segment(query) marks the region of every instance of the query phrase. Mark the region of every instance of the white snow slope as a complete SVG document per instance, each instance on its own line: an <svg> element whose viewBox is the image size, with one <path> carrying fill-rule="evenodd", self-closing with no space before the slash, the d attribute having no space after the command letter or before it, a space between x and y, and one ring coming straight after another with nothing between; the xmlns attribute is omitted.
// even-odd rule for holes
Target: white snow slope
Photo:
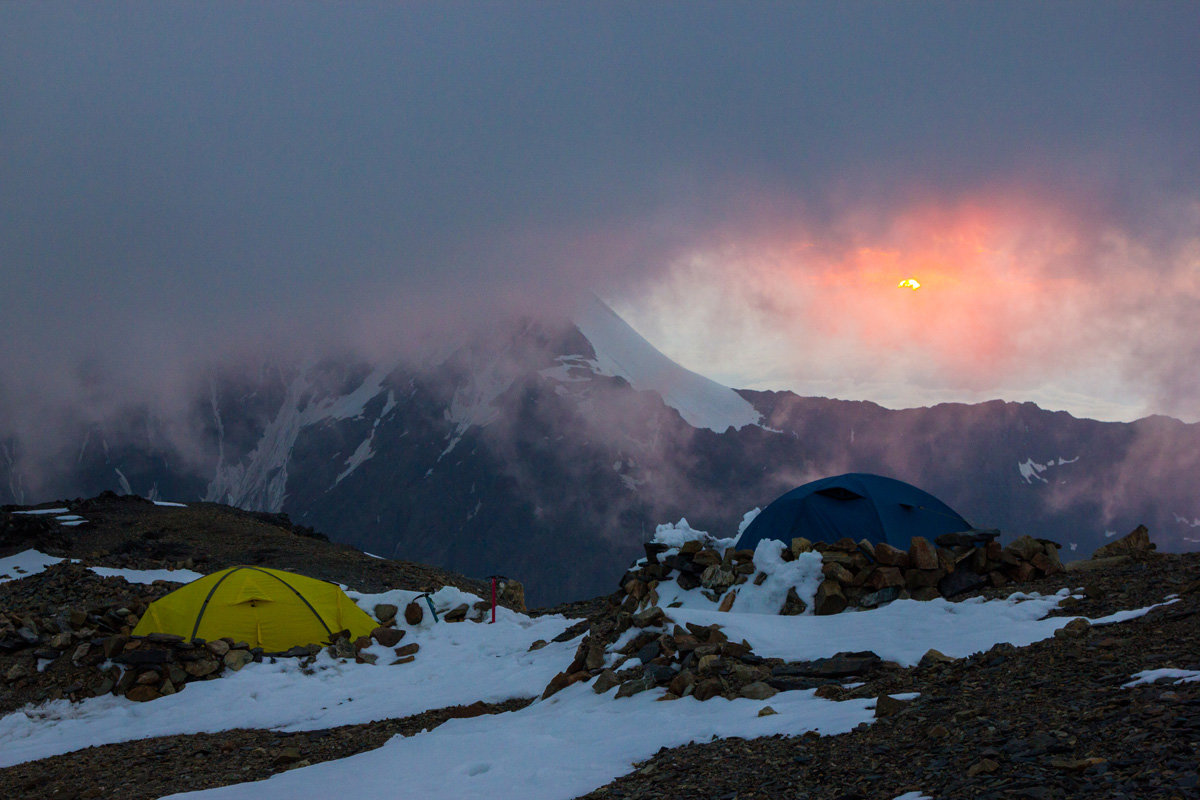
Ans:
<svg viewBox="0 0 1200 800"><path fill-rule="evenodd" d="M656 392L692 426L722 432L731 426L736 429L760 423L761 416L750 403L731 389L684 368L660 352L599 299L593 296L590 302L583 303L573 316L575 324L592 345L598 356L594 367L600 374L623 377L637 390L650 390Z"/></svg>

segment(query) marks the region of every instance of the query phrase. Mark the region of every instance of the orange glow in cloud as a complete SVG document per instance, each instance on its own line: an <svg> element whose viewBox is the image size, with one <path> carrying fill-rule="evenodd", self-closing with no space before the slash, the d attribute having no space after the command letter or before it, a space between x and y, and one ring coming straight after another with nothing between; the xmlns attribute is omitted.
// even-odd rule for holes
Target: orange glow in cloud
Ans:
<svg viewBox="0 0 1200 800"><path fill-rule="evenodd" d="M885 228L869 234L844 236L838 242L793 250L794 258L776 261L802 310L808 331L826 339L856 341L867 354L907 354L924 363L922 368L952 370L973 383L985 383L989 374L1009 370L1039 344L1047 319L1061 317L1080 283L1069 266L1075 256L1075 238L1069 226L1054 223L1054 215L1026 204L973 202L950 209L935 207L910 208L896 215ZM896 287L922 291L896 292ZM821 240L809 233L805 241Z"/></svg>

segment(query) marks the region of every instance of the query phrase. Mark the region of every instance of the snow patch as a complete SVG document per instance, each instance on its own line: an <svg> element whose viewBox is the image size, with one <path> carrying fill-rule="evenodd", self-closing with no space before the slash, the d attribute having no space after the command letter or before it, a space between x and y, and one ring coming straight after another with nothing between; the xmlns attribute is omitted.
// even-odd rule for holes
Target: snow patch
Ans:
<svg viewBox="0 0 1200 800"><path fill-rule="evenodd" d="M1035 462L1032 457L1023 462L1019 462L1017 466L1019 473L1026 484L1043 483L1049 482L1039 474L1055 467L1075 463L1081 458L1077 456L1072 459L1065 459L1061 457L1051 460L1044 464Z"/></svg>

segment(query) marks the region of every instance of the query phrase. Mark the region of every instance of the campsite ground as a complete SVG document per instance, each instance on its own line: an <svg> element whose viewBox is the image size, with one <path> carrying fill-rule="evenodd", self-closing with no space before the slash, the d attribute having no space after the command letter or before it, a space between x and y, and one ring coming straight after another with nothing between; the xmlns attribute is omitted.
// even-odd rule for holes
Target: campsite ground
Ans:
<svg viewBox="0 0 1200 800"><path fill-rule="evenodd" d="M740 798L892 798L909 789L937 798L1051 798L1090 797L1167 798L1196 796L1200 755L1200 683L1151 683L1127 688L1132 676L1147 669L1200 669L1200 554L1146 556L1046 578L1023 589L1051 594L1063 587L1077 592L1054 613L1097 619L1120 611L1175 600L1140 617L1108 626L1076 626L1027 647L1000 646L966 658L905 668L889 664L862 677L859 687L829 687L823 692L833 701L917 692L916 699L878 708L876 720L841 735L723 739L664 750L587 798L735 797ZM362 724L295 732L238 729L215 733L166 736L88 748L0 769L0 794L11 797L119 797L131 800L264 778L276 773L378 747L395 734L415 734L451 718L504 712L527 704L528 696L506 702L460 706ZM271 548L271 566L330 563L365 580L396 580L376 570L408 570L287 530L282 535L229 523L219 545L193 542L175 531L147 537L152 510L89 516L108 538L75 545L78 558L97 553L110 565L177 566L188 556L153 557L154 542L182 541L205 552L213 569ZM119 578L65 578L68 566L0 586L0 611L93 599L99 602L164 592L165 586L131 585ZM568 607L582 613L603 614L604 603L585 602ZM442 576L421 569L402 578L416 584ZM8 694L6 704L33 698L29 696Z"/></svg>

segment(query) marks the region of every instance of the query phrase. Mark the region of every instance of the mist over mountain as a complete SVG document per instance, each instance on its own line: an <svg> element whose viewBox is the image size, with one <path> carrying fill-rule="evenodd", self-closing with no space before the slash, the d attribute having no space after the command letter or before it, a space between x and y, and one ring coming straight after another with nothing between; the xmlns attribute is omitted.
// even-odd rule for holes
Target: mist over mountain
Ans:
<svg viewBox="0 0 1200 800"><path fill-rule="evenodd" d="M527 319L465 335L420 358L407 355L390 363L349 356L301 364L229 365L197 378L193 400L170 416L148 406L124 407L104 420L65 426L55 452L30 453L15 435L0 442L0 502L30 503L58 497L90 496L106 489L182 501L208 500L277 513L373 553L434 564L478 578L498 573L522 580L534 605L607 593L659 523L687 518L694 527L732 536L745 513L804 481L849 471L877 472L911 482L941 497L975 525L1062 541L1064 558L1085 557L1110 537L1145 523L1164 549L1190 549L1200 537L1200 426L1157 416L1130 423L1099 422L1006 401L891 411L872 403L728 389L669 361L599 301L591 301L567 321Z"/></svg>

